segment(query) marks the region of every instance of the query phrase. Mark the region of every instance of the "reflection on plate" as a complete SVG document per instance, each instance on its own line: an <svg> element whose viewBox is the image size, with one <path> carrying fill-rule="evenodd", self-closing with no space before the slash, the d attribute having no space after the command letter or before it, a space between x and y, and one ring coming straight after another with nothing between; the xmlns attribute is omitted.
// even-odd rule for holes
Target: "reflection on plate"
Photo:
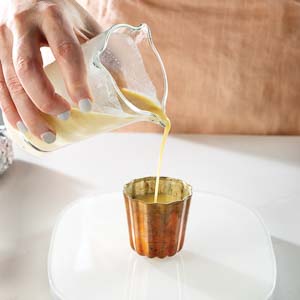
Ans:
<svg viewBox="0 0 300 300"><path fill-rule="evenodd" d="M151 259L139 256L129 246L127 223L122 193L98 195L81 199L73 204L64 211L54 230L49 253L48 270L50 286L55 299L66 300L98 299L115 300L147 300L151 299L194 300L263 300L271 297L276 281L276 266L270 237L259 217L248 209L228 199L206 193L195 193L192 200L187 230L185 245L182 251L174 257L163 259Z"/></svg>

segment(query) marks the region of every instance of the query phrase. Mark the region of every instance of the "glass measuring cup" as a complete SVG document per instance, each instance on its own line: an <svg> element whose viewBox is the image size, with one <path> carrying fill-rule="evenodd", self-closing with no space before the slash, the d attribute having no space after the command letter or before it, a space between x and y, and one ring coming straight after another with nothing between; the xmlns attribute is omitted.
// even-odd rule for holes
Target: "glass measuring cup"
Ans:
<svg viewBox="0 0 300 300"><path fill-rule="evenodd" d="M53 151L65 146L103 132L111 131L135 122L144 121L153 122L165 127L165 112L168 89L167 79L165 69L159 54L153 43L150 29L145 23L136 27L126 24L118 24L82 45L87 71L88 81L93 100L91 113L81 113L74 105L67 92L58 64L54 62L44 68L45 72L53 85L56 92L68 100L73 107L71 111L71 117L66 121L60 120L53 116L43 114L43 116L56 132L56 142L49 144L28 132L23 136L5 121L6 126L12 139L27 150L32 151L46 152Z"/></svg>

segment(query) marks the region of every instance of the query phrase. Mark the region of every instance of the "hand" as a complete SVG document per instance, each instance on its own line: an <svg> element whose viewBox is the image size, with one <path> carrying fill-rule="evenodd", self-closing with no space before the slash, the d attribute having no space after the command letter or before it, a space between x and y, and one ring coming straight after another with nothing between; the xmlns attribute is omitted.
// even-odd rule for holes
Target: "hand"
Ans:
<svg viewBox="0 0 300 300"><path fill-rule="evenodd" d="M91 96L87 82L86 69L80 44L100 32L100 27L86 11L73 0L39 0L1 0L0 9L0 105L9 123L15 128L24 133L28 130L41 139L48 143L54 143L56 136L55 130L43 119L41 112L54 116L65 121L70 115L70 105L64 98L57 94L44 72L40 47L48 45L51 49L58 63L71 99L83 110L88 111L90 107Z"/></svg>

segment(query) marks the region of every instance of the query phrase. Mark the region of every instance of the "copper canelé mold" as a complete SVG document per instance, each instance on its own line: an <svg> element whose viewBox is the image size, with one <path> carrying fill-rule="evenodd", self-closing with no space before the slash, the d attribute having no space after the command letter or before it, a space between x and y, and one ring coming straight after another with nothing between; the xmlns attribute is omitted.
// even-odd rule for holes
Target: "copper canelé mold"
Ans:
<svg viewBox="0 0 300 300"><path fill-rule="evenodd" d="M192 187L188 184L181 180L167 177L160 177L159 193L171 195L174 201L167 203L148 203L138 199L139 196L147 194L154 194L156 177L146 177L144 178L136 179L128 183L124 187L124 196L126 208L129 233L130 245L138 254L150 257L156 257L163 258L167 256L173 256L182 249L184 242L188 215L192 194Z"/></svg>

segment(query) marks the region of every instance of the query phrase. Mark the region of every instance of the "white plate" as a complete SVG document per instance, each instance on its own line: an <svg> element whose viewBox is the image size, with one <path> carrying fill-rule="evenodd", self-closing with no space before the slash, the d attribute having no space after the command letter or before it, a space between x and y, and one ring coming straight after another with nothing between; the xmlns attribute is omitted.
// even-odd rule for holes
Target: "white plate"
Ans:
<svg viewBox="0 0 300 300"><path fill-rule="evenodd" d="M183 250L175 257L164 259L151 259L139 256L129 246L125 209L122 194L116 193L89 197L77 201L64 211L54 230L49 253L48 272L50 286L55 299L66 300L103 300L160 300L164 299L181 300L261 300L270 299L276 282L276 265L270 237L268 232L259 217L247 208L222 197L205 193L195 193L192 199L185 244Z"/></svg>

